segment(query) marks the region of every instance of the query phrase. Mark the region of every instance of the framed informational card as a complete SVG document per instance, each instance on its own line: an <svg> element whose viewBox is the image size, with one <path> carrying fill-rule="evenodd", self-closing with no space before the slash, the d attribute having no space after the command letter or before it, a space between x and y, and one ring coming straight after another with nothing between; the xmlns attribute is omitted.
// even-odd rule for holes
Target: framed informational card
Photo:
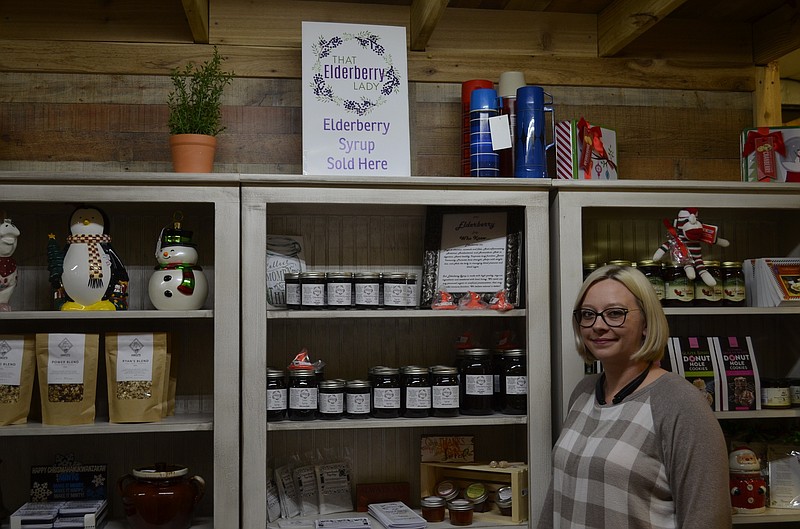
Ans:
<svg viewBox="0 0 800 529"><path fill-rule="evenodd" d="M455 303L468 292L476 292L488 303L498 292L505 290L509 303L518 306L521 274L523 215L519 208L482 208L430 207L427 213L421 301L422 306L430 307L438 292L443 291L451 295Z"/></svg>
<svg viewBox="0 0 800 529"><path fill-rule="evenodd" d="M302 55L303 173L307 175L329 175L410 176L410 158L406 34L404 27L312 22L302 22Z"/></svg>

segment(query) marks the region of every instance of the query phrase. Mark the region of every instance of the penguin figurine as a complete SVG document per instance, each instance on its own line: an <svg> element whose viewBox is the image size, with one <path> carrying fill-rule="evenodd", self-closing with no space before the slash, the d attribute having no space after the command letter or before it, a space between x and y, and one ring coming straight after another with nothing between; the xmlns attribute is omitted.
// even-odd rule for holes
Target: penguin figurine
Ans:
<svg viewBox="0 0 800 529"><path fill-rule="evenodd" d="M148 292L151 302L157 310L198 310L204 305L208 292L208 283L201 267L197 266L198 256L196 246L192 241L192 231L182 229L179 222L174 222L174 228L163 228L156 245L155 257L158 263L149 281Z"/></svg>
<svg viewBox="0 0 800 529"><path fill-rule="evenodd" d="M127 310L127 302L128 274L122 262L111 247L111 237L107 233L109 226L107 217L99 208L92 206L81 206L72 213L70 220L70 234L67 238L68 244L64 253L60 279L65 294L68 300L61 306L61 310Z"/></svg>
<svg viewBox="0 0 800 529"><path fill-rule="evenodd" d="M0 312L7 312L11 311L10 300L17 284L17 268L16 261L11 257L17 246L17 239L20 234L20 232L10 219L5 219L0 226Z"/></svg>

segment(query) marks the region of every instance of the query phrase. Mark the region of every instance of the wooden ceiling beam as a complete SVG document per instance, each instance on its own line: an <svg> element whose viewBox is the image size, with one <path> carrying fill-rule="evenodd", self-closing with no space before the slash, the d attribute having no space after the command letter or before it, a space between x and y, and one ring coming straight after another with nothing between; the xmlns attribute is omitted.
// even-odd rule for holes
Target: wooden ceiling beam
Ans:
<svg viewBox="0 0 800 529"><path fill-rule="evenodd" d="M182 0L183 8L192 33L194 42L201 44L209 44L209 0Z"/></svg>
<svg viewBox="0 0 800 529"><path fill-rule="evenodd" d="M687 0L616 0L602 11L598 16L598 56L603 57L612 57L633 41L662 20L674 10L682 5Z"/></svg>
<svg viewBox="0 0 800 529"><path fill-rule="evenodd" d="M437 24L441 18L448 4L448 0L413 0L410 12L410 49L413 51L424 51L433 32Z"/></svg>
<svg viewBox="0 0 800 529"><path fill-rule="evenodd" d="M800 48L800 6L793 2L785 2L778 8L753 24L753 60L756 65L766 65Z"/></svg>

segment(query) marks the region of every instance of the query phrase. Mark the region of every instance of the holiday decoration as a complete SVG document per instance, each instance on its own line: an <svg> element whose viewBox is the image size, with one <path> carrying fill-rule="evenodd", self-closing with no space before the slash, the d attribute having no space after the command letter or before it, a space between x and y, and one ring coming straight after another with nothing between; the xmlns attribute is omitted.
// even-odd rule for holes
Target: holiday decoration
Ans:
<svg viewBox="0 0 800 529"><path fill-rule="evenodd" d="M6 312L11 311L10 300L17 284L17 270L16 261L11 257L17 246L17 239L20 234L20 232L9 218L4 220L0 227L0 312Z"/></svg>
<svg viewBox="0 0 800 529"><path fill-rule="evenodd" d="M70 234L67 238L67 244L63 252L58 251L54 235L50 233L48 244L48 267L53 294L55 307L61 310L127 310L128 274L122 262L111 247L111 237L108 233L109 223L103 211L96 207L86 205L77 208L70 217Z"/></svg>
<svg viewBox="0 0 800 529"><path fill-rule="evenodd" d="M156 246L155 257L158 263L155 272L150 278L148 288L149 298L157 310L196 310L201 308L205 302L208 292L208 283L201 267L197 266L198 256L196 247L192 240L192 231L182 229L180 221L182 217L178 213L171 228L162 229Z"/></svg>
<svg viewBox="0 0 800 529"><path fill-rule="evenodd" d="M729 456L730 482L730 490L732 506L736 513L760 513L765 511L766 490L766 482L761 475L759 460L753 451L746 447L739 447L731 452Z"/></svg>
<svg viewBox="0 0 800 529"><path fill-rule="evenodd" d="M730 242L717 235L718 227L710 224L703 224L698 220L698 208L686 208L679 211L676 219L671 222L665 218L663 222L668 231L668 240L663 243L654 254L653 260L660 261L664 256L669 256L673 262L684 267L687 277L692 280L699 276L707 286L714 286L717 282L706 268L702 255L700 243L715 244L724 247L729 246Z"/></svg>

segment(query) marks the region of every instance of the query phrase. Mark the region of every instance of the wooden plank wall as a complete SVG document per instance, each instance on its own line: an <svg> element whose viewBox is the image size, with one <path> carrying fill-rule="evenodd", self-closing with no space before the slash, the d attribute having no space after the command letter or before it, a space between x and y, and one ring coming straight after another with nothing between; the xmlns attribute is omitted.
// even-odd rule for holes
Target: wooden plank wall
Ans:
<svg viewBox="0 0 800 529"><path fill-rule="evenodd" d="M0 170L95 171L171 171L168 143L166 97L171 87L169 77L154 75L121 75L0 72ZM621 177L627 179L658 179L739 180L738 134L752 123L752 93L746 92L544 86L553 95L557 120L584 118L617 131ZM220 135L215 172L302 174L301 83L299 79L237 78L224 96L223 119L228 129ZM412 174L428 176L454 176L459 174L460 83L410 83L410 88L410 111ZM535 82L536 72L527 71L528 83Z"/></svg>

